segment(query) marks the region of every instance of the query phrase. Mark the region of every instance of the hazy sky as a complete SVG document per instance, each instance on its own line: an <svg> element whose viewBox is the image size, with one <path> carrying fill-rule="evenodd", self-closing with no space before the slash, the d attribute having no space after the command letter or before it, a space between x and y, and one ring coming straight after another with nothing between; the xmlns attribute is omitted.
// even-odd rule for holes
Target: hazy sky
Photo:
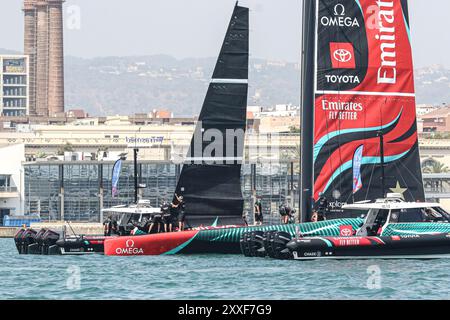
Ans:
<svg viewBox="0 0 450 320"><path fill-rule="evenodd" d="M218 53L235 0L65 0L65 50L67 55L86 57L120 55L132 55L169 54L178 58L193 57L213 57ZM301 21L301 0L241 0L241 4L249 6L251 10L251 52L253 57L292 61L299 60ZM450 8L450 0L409 0L412 26L413 46L416 68L440 63L450 68L450 35L448 24ZM23 45L23 16L21 10L23 0L0 0L0 48L12 49L22 51Z"/></svg>

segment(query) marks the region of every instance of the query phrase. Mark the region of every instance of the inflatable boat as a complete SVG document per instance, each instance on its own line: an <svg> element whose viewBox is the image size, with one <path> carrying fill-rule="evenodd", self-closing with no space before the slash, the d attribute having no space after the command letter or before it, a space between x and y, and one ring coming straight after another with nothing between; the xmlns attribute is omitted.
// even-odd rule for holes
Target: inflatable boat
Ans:
<svg viewBox="0 0 450 320"><path fill-rule="evenodd" d="M404 259L411 258L416 259L439 258L450 258L450 234L436 234L432 235L408 235L385 237L321 237L297 239L292 240L286 245L293 259L298 260L307 260L323 258L334 259L375 259L373 258L391 259L395 258Z"/></svg>
<svg viewBox="0 0 450 320"><path fill-rule="evenodd" d="M245 256L254 257L262 257L267 256L278 259L294 259L303 260L325 258L336 258L340 259L357 258L439 258L450 256L450 215L436 203L415 203L405 202L391 196L384 199L380 199L373 203L355 204L343 206L349 210L360 210L365 211L365 220L356 230L353 225L341 225L339 236L332 236L318 237L302 233L299 228L294 236L281 230L274 232L254 232L244 233L241 237L241 251Z"/></svg>

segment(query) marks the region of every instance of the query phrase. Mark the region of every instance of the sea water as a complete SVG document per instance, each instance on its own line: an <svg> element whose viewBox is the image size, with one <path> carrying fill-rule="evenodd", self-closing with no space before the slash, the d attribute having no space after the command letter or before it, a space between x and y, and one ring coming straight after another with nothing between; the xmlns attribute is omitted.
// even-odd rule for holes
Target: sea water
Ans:
<svg viewBox="0 0 450 320"><path fill-rule="evenodd" d="M334 261L330 260L304 261L280 261L267 258L249 258L239 255L191 255L157 256L111 257L101 255L59 256L18 255L13 239L0 239L0 299L425 299L450 299L450 260L360 260Z"/></svg>

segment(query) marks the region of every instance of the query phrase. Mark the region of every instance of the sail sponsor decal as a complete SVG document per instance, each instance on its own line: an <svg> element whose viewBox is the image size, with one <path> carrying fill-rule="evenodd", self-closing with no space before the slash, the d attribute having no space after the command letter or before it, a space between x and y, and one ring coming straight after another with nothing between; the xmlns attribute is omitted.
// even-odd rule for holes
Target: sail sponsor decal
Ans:
<svg viewBox="0 0 450 320"><path fill-rule="evenodd" d="M361 175L361 167L362 163L364 146L362 145L356 149L353 159L353 194L357 193L363 187Z"/></svg>
<svg viewBox="0 0 450 320"><path fill-rule="evenodd" d="M384 139L386 188L394 188L399 180L406 190L404 194L407 201L425 200L420 165L415 107L415 99L412 58L407 4L406 0L388 0L384 1L368 0L317 0L316 5L316 54L314 126L314 197L317 199L320 192L324 192L330 204L342 204L353 201L372 200L382 196L380 182L381 176L379 134L383 135ZM342 211L339 205L330 209L336 212Z"/></svg>
<svg viewBox="0 0 450 320"><path fill-rule="evenodd" d="M135 241L132 239L127 239L129 240L125 241L125 247L117 247L115 250L116 255L143 255L144 253L142 248L139 248L135 247Z"/></svg>
<svg viewBox="0 0 450 320"><path fill-rule="evenodd" d="M340 237L349 237L353 236L354 233L353 226L349 225L344 225L340 226L340 234L339 232Z"/></svg>
<svg viewBox="0 0 450 320"><path fill-rule="evenodd" d="M113 167L112 174L112 196L113 198L118 196L119 192L118 189L118 184L121 172L122 164L122 160L120 159L116 161Z"/></svg>

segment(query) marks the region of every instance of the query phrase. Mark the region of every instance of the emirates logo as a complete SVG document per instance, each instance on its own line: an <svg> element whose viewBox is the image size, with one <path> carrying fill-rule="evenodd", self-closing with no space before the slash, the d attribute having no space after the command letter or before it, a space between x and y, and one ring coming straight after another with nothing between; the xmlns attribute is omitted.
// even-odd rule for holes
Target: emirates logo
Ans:
<svg viewBox="0 0 450 320"><path fill-rule="evenodd" d="M333 58L338 62L342 63L346 63L352 60L353 56L352 56L351 52L345 49L336 49L333 54Z"/></svg>

